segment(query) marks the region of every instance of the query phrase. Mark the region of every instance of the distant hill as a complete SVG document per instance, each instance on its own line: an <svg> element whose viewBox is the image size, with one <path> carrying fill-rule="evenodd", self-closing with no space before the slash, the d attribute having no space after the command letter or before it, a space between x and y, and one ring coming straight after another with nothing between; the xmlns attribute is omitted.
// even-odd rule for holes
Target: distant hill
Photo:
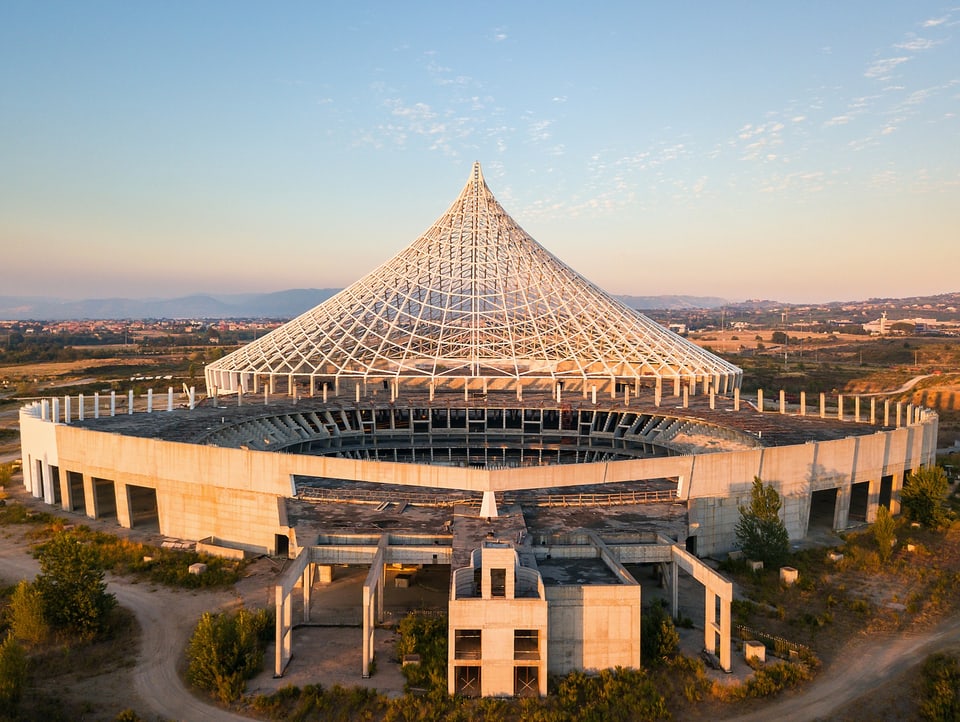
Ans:
<svg viewBox="0 0 960 722"><path fill-rule="evenodd" d="M169 299L135 299L119 298L72 300L38 297L0 297L0 320L130 319L159 318L269 318L288 319L300 314L334 295L340 289L294 289L286 291L262 294L209 295L201 294Z"/></svg>
<svg viewBox="0 0 960 722"><path fill-rule="evenodd" d="M670 310L703 309L718 308L732 304L730 300L717 297L708 297L677 295L647 296L628 296L624 295L615 297L628 306L638 310L649 310L653 309Z"/></svg>

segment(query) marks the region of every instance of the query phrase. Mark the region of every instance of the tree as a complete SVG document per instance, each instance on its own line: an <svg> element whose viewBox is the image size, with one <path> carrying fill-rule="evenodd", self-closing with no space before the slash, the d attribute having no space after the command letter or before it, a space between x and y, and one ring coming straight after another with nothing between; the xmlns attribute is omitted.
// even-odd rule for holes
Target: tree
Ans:
<svg viewBox="0 0 960 722"><path fill-rule="evenodd" d="M896 523L886 506L880 505L878 508L873 528L874 537L878 545L879 554L881 561L885 562L889 559L895 539L894 534Z"/></svg>
<svg viewBox="0 0 960 722"><path fill-rule="evenodd" d="M673 621L667 612L665 602L659 600L653 603L641 620L641 657L644 664L648 666L656 666L662 664L666 658L676 653L679 647L680 638Z"/></svg>
<svg viewBox="0 0 960 722"><path fill-rule="evenodd" d="M740 518L735 529L736 538L741 548L748 558L761 561L767 566L776 566L783 562L789 553L789 536L785 525L780 517L781 503L780 496L772 485L764 485L760 477L754 477L749 507L739 506Z"/></svg>
<svg viewBox="0 0 960 722"><path fill-rule="evenodd" d="M115 596L107 593L103 570L99 566L95 551L68 533L60 532L40 548L39 557L41 572L34 583L42 599L45 615L53 627L66 630L85 638L92 638L103 630L108 613L116 606Z"/></svg>
<svg viewBox="0 0 960 722"><path fill-rule="evenodd" d="M948 489L948 481L944 470L937 466L926 466L908 474L901 492L901 503L909 518L926 526L936 528L945 525L948 519L944 502Z"/></svg>
<svg viewBox="0 0 960 722"><path fill-rule="evenodd" d="M218 614L204 613L196 627L188 646L188 678L195 686L213 693L223 702L228 703L240 698L244 690L246 681L262 669L266 641L272 628L272 615L264 609L253 612L241 608L236 614L222 613Z"/></svg>

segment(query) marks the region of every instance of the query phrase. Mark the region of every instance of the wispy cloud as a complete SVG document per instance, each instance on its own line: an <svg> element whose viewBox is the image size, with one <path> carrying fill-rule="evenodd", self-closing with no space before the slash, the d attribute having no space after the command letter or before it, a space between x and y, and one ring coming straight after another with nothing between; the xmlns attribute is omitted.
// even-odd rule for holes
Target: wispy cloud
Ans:
<svg viewBox="0 0 960 722"><path fill-rule="evenodd" d="M919 52L931 49L942 43L942 40L935 40L912 36L900 43L895 44L894 47L900 49L915 52Z"/></svg>
<svg viewBox="0 0 960 722"><path fill-rule="evenodd" d="M865 77L877 79L888 79L895 68L911 59L906 56L900 56L898 57L886 58L878 60L871 64L864 73Z"/></svg>
<svg viewBox="0 0 960 722"><path fill-rule="evenodd" d="M942 16L944 17L927 19L921 23L921 27L928 28L935 27L946 23L950 16Z"/></svg>

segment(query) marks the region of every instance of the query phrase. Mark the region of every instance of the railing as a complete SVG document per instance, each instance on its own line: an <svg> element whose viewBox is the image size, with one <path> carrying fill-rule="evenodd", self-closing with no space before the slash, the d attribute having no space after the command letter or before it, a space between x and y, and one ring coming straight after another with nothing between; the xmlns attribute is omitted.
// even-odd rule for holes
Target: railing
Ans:
<svg viewBox="0 0 960 722"><path fill-rule="evenodd" d="M673 489L668 490L642 491L629 491L609 493L590 493L570 494L524 495L524 502L534 506L553 507L613 506L670 502L677 501L677 492Z"/></svg>
<svg viewBox="0 0 960 722"><path fill-rule="evenodd" d="M481 501L479 497L454 494L448 495L441 495L416 492L355 489L348 488L338 489L310 487L299 487L297 494L297 498L308 501L327 501L351 503L381 504L391 502L420 506L447 507L456 505L479 506Z"/></svg>
<svg viewBox="0 0 960 722"><path fill-rule="evenodd" d="M754 630L743 625L737 625L736 629L740 639L744 641L760 641L773 650L773 654L784 659L789 659L792 653L803 659L815 658L816 656L812 649L802 644L789 641L781 637Z"/></svg>

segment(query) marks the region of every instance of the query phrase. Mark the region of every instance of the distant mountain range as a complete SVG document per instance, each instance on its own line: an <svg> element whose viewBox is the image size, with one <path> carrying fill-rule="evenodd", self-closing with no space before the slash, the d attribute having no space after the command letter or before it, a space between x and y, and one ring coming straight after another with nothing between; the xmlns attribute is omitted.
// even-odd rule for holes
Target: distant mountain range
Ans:
<svg viewBox="0 0 960 722"><path fill-rule="evenodd" d="M200 294L168 299L154 298L148 299L110 298L102 299L70 300L42 297L0 296L0 320L141 319L179 319L264 318L287 319L297 316L336 294L341 289L293 289L274 293L221 295ZM643 309L667 309L676 310L719 307L731 303L719 297L667 296L619 296L620 300L632 308Z"/></svg>
<svg viewBox="0 0 960 722"><path fill-rule="evenodd" d="M110 320L133 319L197 319L264 318L285 320L295 317L321 303L342 289L297 289L261 294L199 294L175 298L130 299L122 298L67 300L44 297L0 296L0 321L96 319ZM796 304L767 300L732 301L724 298L680 295L640 296L623 295L615 297L630 307L643 311L659 310L668 311L726 308L753 312L797 306ZM960 292L932 296L901 299L871 299L854 303L876 307L892 303L906 306L930 308L927 304L960 308ZM851 302L832 302L816 306L843 306Z"/></svg>

